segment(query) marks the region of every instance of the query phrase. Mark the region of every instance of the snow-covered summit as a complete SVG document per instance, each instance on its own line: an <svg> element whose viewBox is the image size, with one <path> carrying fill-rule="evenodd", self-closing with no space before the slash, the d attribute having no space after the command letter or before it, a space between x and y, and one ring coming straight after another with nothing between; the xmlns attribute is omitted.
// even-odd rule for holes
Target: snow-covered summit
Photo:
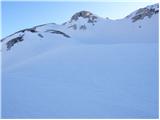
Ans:
<svg viewBox="0 0 160 120"><path fill-rule="evenodd" d="M76 13L71 17L71 18L70 22L75 21L76 21L81 17L87 19L88 19L88 23L94 23L97 18L97 16L92 13L88 11L81 11Z"/></svg>
<svg viewBox="0 0 160 120"><path fill-rule="evenodd" d="M87 26L94 26L97 22L100 18L101 20L101 18L94 14L89 11L84 10L79 12L78 12L73 15L69 21L62 25L68 26L66 27L73 30L85 30L89 27Z"/></svg>
<svg viewBox="0 0 160 120"><path fill-rule="evenodd" d="M146 17L151 18L154 14L158 14L159 12L159 5L157 2L157 4L146 6L148 7L141 8L135 11L126 17L127 18L129 18L133 21L131 22L136 22L136 21L144 19Z"/></svg>

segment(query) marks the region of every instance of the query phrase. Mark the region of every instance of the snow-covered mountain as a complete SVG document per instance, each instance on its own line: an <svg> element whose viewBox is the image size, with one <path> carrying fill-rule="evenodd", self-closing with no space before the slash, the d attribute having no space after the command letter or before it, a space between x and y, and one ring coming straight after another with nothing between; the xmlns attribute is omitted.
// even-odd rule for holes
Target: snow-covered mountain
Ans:
<svg viewBox="0 0 160 120"><path fill-rule="evenodd" d="M80 43L98 44L125 43L131 43L158 42L158 16L159 8L158 4L154 5L148 6L144 8L141 8L132 13L128 16L123 19L117 20L104 19L88 11L81 11L74 14L69 21L61 25L58 25L54 23L36 26L32 28L21 30L1 40L3 45L2 50L6 57L12 57L10 58L6 58L5 62L9 68L11 63L15 64L15 62L19 64L20 61L23 61L22 58L25 60L47 50L52 49L65 44ZM15 57L17 58L11 56L21 56L21 58Z"/></svg>
<svg viewBox="0 0 160 120"><path fill-rule="evenodd" d="M143 32L145 32L143 28L147 24L152 21L156 22L154 19L158 20L157 19L159 11L159 5L157 4L153 4L155 5L148 6L144 8L141 8L135 11L123 19L118 20L114 20L106 19L99 17L88 11L81 11L74 14L69 21L64 23L65 24L60 25L54 24L56 23L47 24L36 26L32 28L21 30L1 40L2 42L6 43L7 50L8 49L10 49L16 43L23 41L25 36L30 36L30 34L35 36L36 38L38 35L39 39L45 39L45 37L47 34L51 34L56 35L54 34L68 38L75 38L77 34L79 34L79 36L86 36L86 32L99 32L104 34L103 36L106 37L110 37L108 36L104 36L105 34L104 33L105 31L109 34L113 33L112 29L116 30L118 29L122 29L125 33L126 31L128 32L128 29L133 27L133 29L141 28L140 30ZM87 37L89 36L93 37L98 36L94 34L88 35L87 33ZM153 28L155 28L154 23L152 27L150 30L151 32ZM104 42L113 42L108 40ZM135 31L129 31L129 32L133 32L132 34L134 34L134 32ZM83 33L81 32L80 31L80 30L84 32ZM148 24L147 27L150 27ZM121 31L118 30L120 33ZM121 36L125 37L122 35L121 35ZM73 30L75 31L70 31ZM117 42L119 41L114 41Z"/></svg>
<svg viewBox="0 0 160 120"><path fill-rule="evenodd" d="M100 17L88 11L81 11L74 14L71 19L61 25L53 23L41 25L19 31L1 40L2 46L2 116L8 118L30 118L34 117L49 118L110 118L156 118L158 115L158 29L159 7L158 3L137 10L132 13L123 19L113 20Z"/></svg>

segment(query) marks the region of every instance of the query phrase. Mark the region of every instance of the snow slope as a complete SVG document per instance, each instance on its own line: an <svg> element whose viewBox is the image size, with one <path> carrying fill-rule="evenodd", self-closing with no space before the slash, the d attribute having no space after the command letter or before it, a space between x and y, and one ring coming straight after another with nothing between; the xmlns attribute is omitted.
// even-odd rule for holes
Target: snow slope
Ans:
<svg viewBox="0 0 160 120"><path fill-rule="evenodd" d="M21 30L1 40L2 42L2 117L5 118L157 118L158 116L158 26L159 8L158 4L155 4L142 9L139 9L123 19L117 20L104 19L87 11L78 12L67 22L61 25L53 24L46 24L28 29Z"/></svg>

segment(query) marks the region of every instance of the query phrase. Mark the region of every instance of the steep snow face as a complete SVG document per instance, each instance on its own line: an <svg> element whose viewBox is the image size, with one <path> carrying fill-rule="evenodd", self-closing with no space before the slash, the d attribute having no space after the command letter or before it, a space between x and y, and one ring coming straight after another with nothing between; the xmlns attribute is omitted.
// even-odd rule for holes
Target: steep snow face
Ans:
<svg viewBox="0 0 160 120"><path fill-rule="evenodd" d="M55 23L41 25L19 31L1 40L2 44L2 117L5 118L157 118L158 116L158 25L159 9L158 4L155 4L142 9L137 10L124 19L116 20L104 19L95 15L88 11L81 11L73 15L69 21L61 25L53 24Z"/></svg>

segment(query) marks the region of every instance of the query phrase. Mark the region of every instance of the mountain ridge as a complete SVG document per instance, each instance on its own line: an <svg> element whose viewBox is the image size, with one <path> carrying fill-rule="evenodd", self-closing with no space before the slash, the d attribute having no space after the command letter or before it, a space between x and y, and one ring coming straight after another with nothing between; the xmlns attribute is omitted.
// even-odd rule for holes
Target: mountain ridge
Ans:
<svg viewBox="0 0 160 120"><path fill-rule="evenodd" d="M106 24L113 21L114 22L116 23L116 21L123 21L127 20L130 21L131 19L131 23L134 23L147 17L150 19L152 16L158 13L159 13L159 5L158 3L156 4L150 5L143 8L141 8L133 12L126 17L125 17L122 19L116 20L112 20L99 17L89 11L85 11L85 10L78 12L74 14L73 15L69 21L64 24L59 25L54 23L44 24L35 26L31 28L24 29L16 32L2 39L1 40L2 43L6 43L8 51L15 43L21 42L23 41L22 37L26 35L24 34L30 32L30 33L37 34L37 37L38 35L40 39L42 38L43 40L44 36L43 34L47 32L52 34L56 34L61 35L68 38L71 38L75 35L72 35L73 30L84 31L86 31L86 29L98 29L92 27L94 26L101 23ZM13 38L12 40L8 41L9 37ZM139 28L141 28L141 25L139 25ZM58 32L53 32L53 31L57 31ZM107 28L107 25L106 26Z"/></svg>

